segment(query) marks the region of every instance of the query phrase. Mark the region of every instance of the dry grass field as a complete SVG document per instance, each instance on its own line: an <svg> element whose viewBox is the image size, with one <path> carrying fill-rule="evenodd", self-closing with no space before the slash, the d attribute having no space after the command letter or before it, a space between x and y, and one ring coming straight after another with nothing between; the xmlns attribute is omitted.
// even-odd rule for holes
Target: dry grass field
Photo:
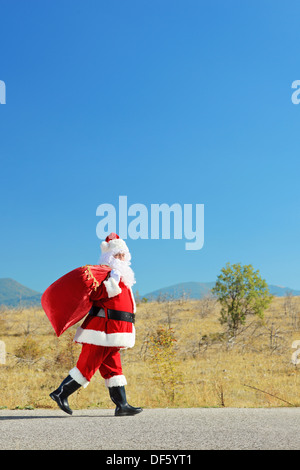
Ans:
<svg viewBox="0 0 300 470"><path fill-rule="evenodd" d="M212 299L171 301L144 303L138 304L136 324L137 338L134 349L122 351L123 371L128 383L126 388L128 400L132 405L148 408L157 407L261 407L300 406L300 365L294 365L291 361L293 341L300 340L300 297L274 298L263 320L251 317L233 340L227 336L225 327L219 323L219 306ZM50 391L57 387L75 364L82 346L72 343L77 324L58 339L42 309L6 309L2 307L0 314L0 339L6 343L6 364L0 364L0 408L16 409L55 408L56 404L49 398ZM72 409L87 408L114 408L101 377L97 372L86 389L81 389L69 398ZM152 343L159 329L174 340L160 348L161 354L156 355Z"/></svg>

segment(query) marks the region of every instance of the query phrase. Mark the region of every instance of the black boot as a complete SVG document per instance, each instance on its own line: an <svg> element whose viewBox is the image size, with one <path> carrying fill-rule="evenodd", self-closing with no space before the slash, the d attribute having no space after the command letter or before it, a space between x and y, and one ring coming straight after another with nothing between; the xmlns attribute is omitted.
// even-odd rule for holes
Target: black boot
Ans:
<svg viewBox="0 0 300 470"><path fill-rule="evenodd" d="M78 389L79 389L81 385L76 382L69 374L68 376L61 384L58 388L49 395L58 405L63 411L71 415L72 415L72 411L69 406L67 398Z"/></svg>
<svg viewBox="0 0 300 470"><path fill-rule="evenodd" d="M111 400L116 404L115 415L116 416L125 416L134 415L143 411L142 408L137 408L133 407L127 403L126 395L124 386L118 386L114 387L108 387L109 392Z"/></svg>

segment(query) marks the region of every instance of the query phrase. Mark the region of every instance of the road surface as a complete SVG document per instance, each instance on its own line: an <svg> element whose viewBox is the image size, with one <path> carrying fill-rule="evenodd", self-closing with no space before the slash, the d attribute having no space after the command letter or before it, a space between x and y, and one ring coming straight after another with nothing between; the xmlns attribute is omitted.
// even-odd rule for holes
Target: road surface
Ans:
<svg viewBox="0 0 300 470"><path fill-rule="evenodd" d="M300 408L237 409L231 408L190 408L186 409L147 409L133 417L115 417L112 410L75 410L72 417L59 410L0 410L0 450L55 450L101 450L213 450L266 450L279 449L300 450Z"/></svg>

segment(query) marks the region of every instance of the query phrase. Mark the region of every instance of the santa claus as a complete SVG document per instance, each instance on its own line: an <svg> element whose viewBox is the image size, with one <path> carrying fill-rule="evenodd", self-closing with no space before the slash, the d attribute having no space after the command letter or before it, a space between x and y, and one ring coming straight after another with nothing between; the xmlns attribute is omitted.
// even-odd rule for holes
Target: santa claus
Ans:
<svg viewBox="0 0 300 470"><path fill-rule="evenodd" d="M123 374L120 355L120 349L133 347L135 343L135 301L131 288L135 282L134 273L130 266L131 255L125 241L121 239L116 234L112 233L101 244L102 253L99 262L102 278L105 276L101 283L93 274L92 266L85 270L93 281L93 288L85 301L90 302L92 306L82 325L77 328L74 341L83 345L76 365L56 390L51 393L50 397L55 400L59 407L68 414L72 414L68 401L68 397L82 386L86 388L97 369L105 380L105 384L109 391L110 397L116 406L115 415L120 416L133 415L141 412L142 408L133 407L127 403L125 389L126 379ZM54 327L57 328L58 311L54 307L54 298L58 288L56 283L50 293L45 293L42 299L43 307ZM64 321L64 326L57 334L76 322L76 319ZM66 281L59 283L59 288L65 288Z"/></svg>

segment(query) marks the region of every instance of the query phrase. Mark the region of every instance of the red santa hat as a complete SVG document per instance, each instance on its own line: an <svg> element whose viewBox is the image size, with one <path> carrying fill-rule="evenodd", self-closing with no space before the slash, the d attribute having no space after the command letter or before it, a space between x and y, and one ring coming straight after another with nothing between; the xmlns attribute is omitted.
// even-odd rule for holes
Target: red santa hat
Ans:
<svg viewBox="0 0 300 470"><path fill-rule="evenodd" d="M111 233L111 234L107 236L105 240L101 244L101 249L102 253L109 253L109 252L114 255L115 254L122 252L129 253L129 250L124 240L120 239L120 238L117 234L113 233Z"/></svg>

